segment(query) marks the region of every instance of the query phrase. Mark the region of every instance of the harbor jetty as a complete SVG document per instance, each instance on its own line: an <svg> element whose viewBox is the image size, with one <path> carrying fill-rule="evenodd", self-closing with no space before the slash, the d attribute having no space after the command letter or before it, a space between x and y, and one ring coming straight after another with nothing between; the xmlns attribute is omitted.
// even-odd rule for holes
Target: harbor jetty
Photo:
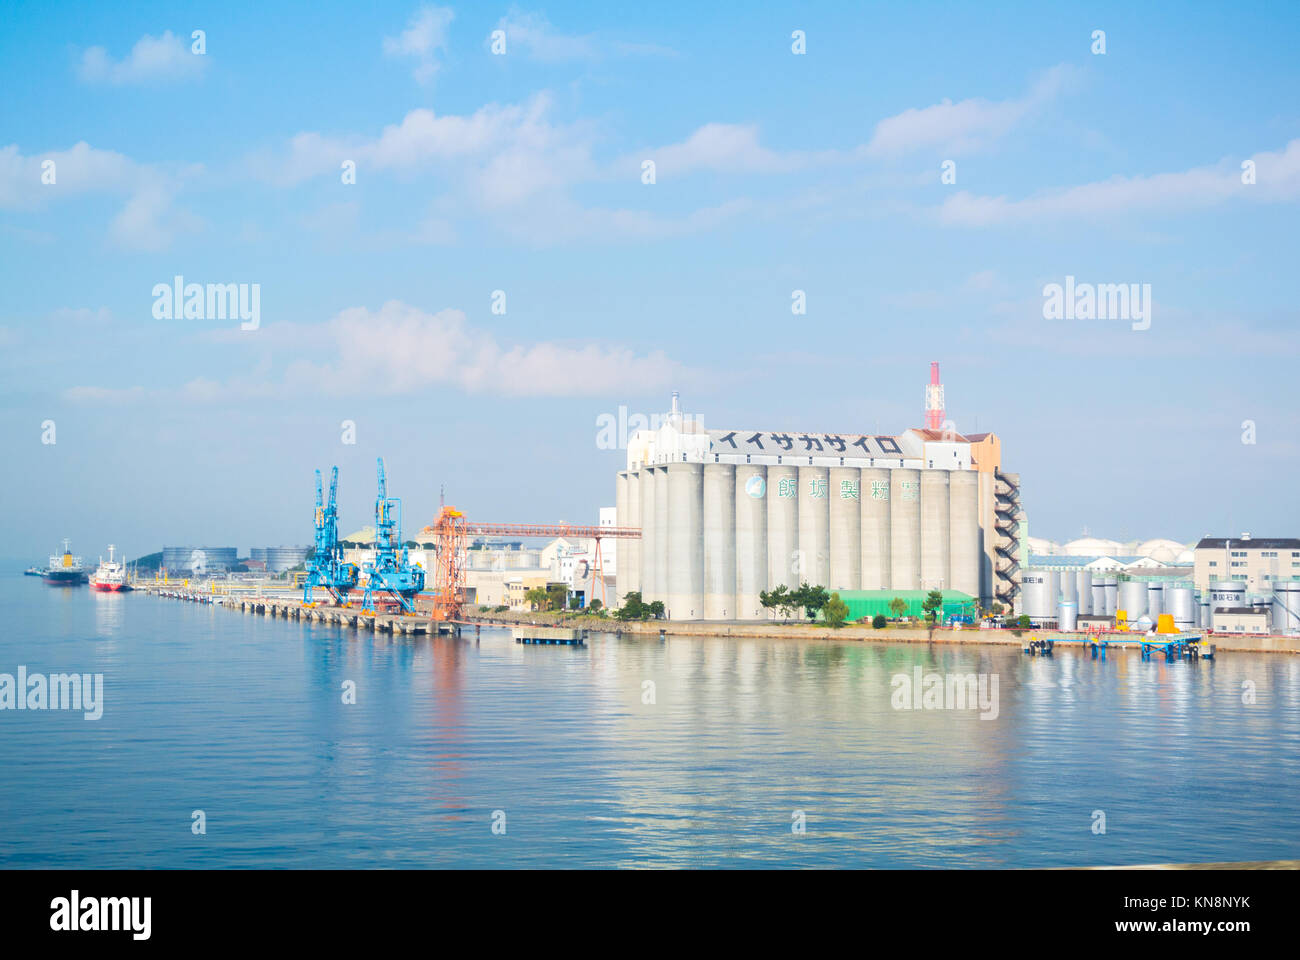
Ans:
<svg viewBox="0 0 1300 960"><path fill-rule="evenodd" d="M435 623L425 615L369 611L354 606L342 607L323 604L304 604L299 596L287 594L271 595L254 594L250 595L224 594L173 585L141 587L145 592L160 597L217 606L249 615L335 625L363 631L401 635L459 634L460 625L455 623Z"/></svg>

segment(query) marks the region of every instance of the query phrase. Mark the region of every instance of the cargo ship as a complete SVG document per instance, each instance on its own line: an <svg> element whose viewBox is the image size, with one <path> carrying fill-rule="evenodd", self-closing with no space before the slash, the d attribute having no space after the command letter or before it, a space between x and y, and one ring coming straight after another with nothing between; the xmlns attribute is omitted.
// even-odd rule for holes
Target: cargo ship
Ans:
<svg viewBox="0 0 1300 960"><path fill-rule="evenodd" d="M87 583L88 579L87 575L84 571L81 558L72 556L69 547L69 541L65 538L63 555L50 556L49 565L42 575L44 580L47 584L59 586L77 586Z"/></svg>
<svg viewBox="0 0 1300 960"><path fill-rule="evenodd" d="M126 581L126 574L124 565L114 559L115 545L109 544L109 558L106 562L101 557L99 565L90 579L90 584L93 590L101 592L124 592L132 589Z"/></svg>

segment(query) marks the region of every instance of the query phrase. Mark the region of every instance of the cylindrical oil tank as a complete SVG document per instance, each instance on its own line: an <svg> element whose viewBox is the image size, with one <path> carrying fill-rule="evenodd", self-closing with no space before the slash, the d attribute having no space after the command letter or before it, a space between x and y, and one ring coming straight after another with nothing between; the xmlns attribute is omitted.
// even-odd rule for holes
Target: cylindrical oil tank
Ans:
<svg viewBox="0 0 1300 960"><path fill-rule="evenodd" d="M1054 620L1058 614L1057 596L1058 592L1058 571L1030 568L1025 568L1021 574L1020 613L1036 621Z"/></svg>
<svg viewBox="0 0 1300 960"><path fill-rule="evenodd" d="M746 464L736 467L735 488L736 607L738 619L760 619L765 615L759 600L759 593L768 589L768 491L766 466Z"/></svg>
<svg viewBox="0 0 1300 960"><path fill-rule="evenodd" d="M533 550L508 551L504 556L505 560L503 566L508 569L535 569L541 566L541 551Z"/></svg>
<svg viewBox="0 0 1300 960"><path fill-rule="evenodd" d="M767 515L767 555L766 559L767 585L764 589L775 589L783 585L793 588L800 587L798 494L799 482L797 467L788 465L771 465L766 468L766 493L763 501Z"/></svg>
<svg viewBox="0 0 1300 960"><path fill-rule="evenodd" d="M640 470L639 486L642 515L642 534L640 552L641 580L642 600L647 603L662 598L657 577L657 499L655 487L657 480L656 472L653 468L643 465Z"/></svg>
<svg viewBox="0 0 1300 960"><path fill-rule="evenodd" d="M704 615L707 620L732 619L736 617L735 592L736 586L735 501L735 465L714 463L705 465L703 479Z"/></svg>
<svg viewBox="0 0 1300 960"><path fill-rule="evenodd" d="M949 562L950 538L950 495L948 470L921 470L920 504L921 518L921 588L928 590L944 590L950 587Z"/></svg>
<svg viewBox="0 0 1300 960"><path fill-rule="evenodd" d="M1147 615L1151 617L1153 622L1157 622L1160 614L1166 612L1165 601L1165 582L1157 580L1147 581Z"/></svg>
<svg viewBox="0 0 1300 960"><path fill-rule="evenodd" d="M1090 615L1093 611L1093 580L1091 571L1082 569L1076 572L1076 590L1078 602L1078 614L1083 615Z"/></svg>
<svg viewBox="0 0 1300 960"><path fill-rule="evenodd" d="M1114 576L1106 576L1102 581L1104 596L1104 608L1102 612L1102 616L1114 617L1118 609L1118 579Z"/></svg>
<svg viewBox="0 0 1300 960"><path fill-rule="evenodd" d="M1074 601L1077 609L1078 598L1077 587L1077 579L1073 570L1063 570L1058 572L1058 594L1060 599Z"/></svg>
<svg viewBox="0 0 1300 960"><path fill-rule="evenodd" d="M859 468L831 468L829 490L829 591L859 590L860 580L860 540L861 518L860 499L861 493Z"/></svg>
<svg viewBox="0 0 1300 960"><path fill-rule="evenodd" d="M799 478L798 524L801 579L812 585L826 585L829 579L829 472L827 467L802 466L798 468Z"/></svg>
<svg viewBox="0 0 1300 960"><path fill-rule="evenodd" d="M1273 585L1271 623L1271 631L1276 634L1300 634L1300 581L1291 580L1289 581L1275 581Z"/></svg>
<svg viewBox="0 0 1300 960"><path fill-rule="evenodd" d="M891 508L891 577L890 588L897 590L920 590L921 571L920 566L920 471L913 469L897 468L891 470L890 504Z"/></svg>
<svg viewBox="0 0 1300 960"><path fill-rule="evenodd" d="M1091 613L1095 616L1107 616L1106 611L1106 599L1104 578L1098 577L1094 577L1091 588L1092 598L1092 608Z"/></svg>
<svg viewBox="0 0 1300 960"><path fill-rule="evenodd" d="M656 477L655 489L656 507L655 515L656 529L656 543L655 556L656 580L658 588L657 596L652 599L662 600L667 605L670 586L668 573L669 565L669 480L666 466L655 467Z"/></svg>
<svg viewBox="0 0 1300 960"><path fill-rule="evenodd" d="M861 468L861 533L860 548L861 590L885 590L891 588L890 565L890 470L881 468Z"/></svg>
<svg viewBox="0 0 1300 960"><path fill-rule="evenodd" d="M1235 580L1213 580L1209 582L1210 605L1211 611L1221 607L1240 607L1245 606L1246 582Z"/></svg>
<svg viewBox="0 0 1300 960"><path fill-rule="evenodd" d="M1212 626L1212 617L1213 605L1211 600L1209 590L1203 592L1198 591L1197 596L1198 618L1198 626L1203 629L1210 629Z"/></svg>
<svg viewBox="0 0 1300 960"><path fill-rule="evenodd" d="M1144 581L1128 579L1119 579L1118 584L1118 610L1125 611L1127 622L1135 622L1147 613L1147 587Z"/></svg>
<svg viewBox="0 0 1300 960"><path fill-rule="evenodd" d="M1077 628L1077 621L1078 605L1076 600L1062 598L1059 602L1058 617L1058 625L1060 630L1073 633Z"/></svg>
<svg viewBox="0 0 1300 960"><path fill-rule="evenodd" d="M950 539L949 564L951 589L965 593L977 598L980 596L980 565L982 558L979 523L979 474L972 470L957 470L950 473L949 491L950 505Z"/></svg>
<svg viewBox="0 0 1300 960"><path fill-rule="evenodd" d="M667 616L674 620L703 619L704 613L703 464L684 462L670 464L667 469L669 505L669 554Z"/></svg>
<svg viewBox="0 0 1300 960"><path fill-rule="evenodd" d="M1176 628L1180 631L1187 631L1195 629L1198 623L1198 613L1192 584L1185 582L1171 582L1165 585L1163 601L1164 608L1162 612L1172 615Z"/></svg>

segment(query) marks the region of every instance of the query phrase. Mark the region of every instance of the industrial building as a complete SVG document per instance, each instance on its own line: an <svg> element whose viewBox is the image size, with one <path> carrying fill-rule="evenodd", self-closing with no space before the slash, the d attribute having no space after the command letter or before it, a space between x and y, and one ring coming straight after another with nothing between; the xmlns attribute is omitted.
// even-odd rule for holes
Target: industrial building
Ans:
<svg viewBox="0 0 1300 960"><path fill-rule="evenodd" d="M1196 544L1194 552L1195 578L1198 587L1204 590L1211 580L1243 580L1251 593L1266 593L1273 582L1290 580L1300 576L1300 538L1256 538L1245 532L1239 538L1203 538Z"/></svg>
<svg viewBox="0 0 1300 960"><path fill-rule="evenodd" d="M698 417L683 415L676 393L661 427L637 432L628 440L627 465L616 477L617 526L641 528L641 537L621 546L619 596L638 590L646 602L662 600L670 619L763 619L769 616L758 601L761 591L806 582L837 590L951 590L1012 606L1023 561L1019 476L1002 471L1000 441L991 433L965 436L945 427L936 367L932 372L926 428L910 429L897 436L851 433L705 429Z"/></svg>
<svg viewBox="0 0 1300 960"><path fill-rule="evenodd" d="M237 547L163 547L162 567L171 573L182 575L197 575L225 573L237 565Z"/></svg>
<svg viewBox="0 0 1300 960"><path fill-rule="evenodd" d="M1055 625L1064 630L1074 629L1080 618L1116 620L1121 612L1129 630L1145 632L1157 624L1161 613L1171 614L1179 630L1209 629L1216 632L1300 634L1300 578L1269 580L1260 591L1251 591L1246 579L1208 580L1203 588L1194 580L1192 565L1172 566L1161 569L1132 568L1126 572L1093 572L1085 563L1067 565L1058 557L1050 567L1038 556L1022 572L1019 612L1041 625Z"/></svg>
<svg viewBox="0 0 1300 960"><path fill-rule="evenodd" d="M250 547L249 559L256 562L260 561L268 573L278 574L304 563L309 549L307 546L277 546L273 547Z"/></svg>

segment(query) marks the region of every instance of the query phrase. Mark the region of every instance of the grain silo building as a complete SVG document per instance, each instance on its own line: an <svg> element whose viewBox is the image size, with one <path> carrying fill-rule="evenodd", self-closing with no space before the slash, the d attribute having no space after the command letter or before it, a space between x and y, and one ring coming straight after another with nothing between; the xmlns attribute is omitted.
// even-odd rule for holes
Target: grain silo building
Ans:
<svg viewBox="0 0 1300 960"><path fill-rule="evenodd" d="M1024 537L1018 475L1002 472L1000 442L994 434L963 435L950 431L911 429L898 436L754 430L710 430L680 410L675 394L671 410L654 429L639 430L628 439L627 467L616 475L617 526L640 527L642 538L625 542L620 555L620 595L637 590L645 602L662 600L670 619L766 619L758 597L762 591L806 582L836 590L950 590L1011 607L1017 594Z"/></svg>

